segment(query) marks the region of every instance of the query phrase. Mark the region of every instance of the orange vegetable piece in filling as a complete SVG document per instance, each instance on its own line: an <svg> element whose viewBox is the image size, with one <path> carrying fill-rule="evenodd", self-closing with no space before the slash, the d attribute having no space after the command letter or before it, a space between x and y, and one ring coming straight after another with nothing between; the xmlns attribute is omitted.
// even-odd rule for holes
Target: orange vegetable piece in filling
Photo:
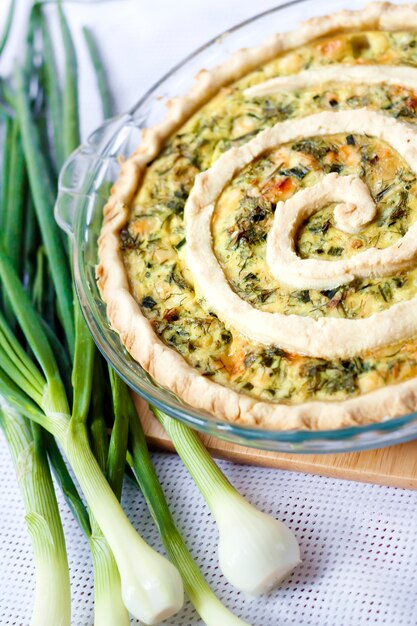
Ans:
<svg viewBox="0 0 417 626"><path fill-rule="evenodd" d="M343 50L347 47L346 41L339 38L335 38L322 42L317 45L317 49L320 54L327 57L334 58L338 58Z"/></svg>

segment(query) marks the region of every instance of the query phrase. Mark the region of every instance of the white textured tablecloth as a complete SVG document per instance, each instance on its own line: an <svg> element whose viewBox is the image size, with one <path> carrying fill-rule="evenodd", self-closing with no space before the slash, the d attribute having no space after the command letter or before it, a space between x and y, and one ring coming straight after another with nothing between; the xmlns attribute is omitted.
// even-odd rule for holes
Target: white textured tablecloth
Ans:
<svg viewBox="0 0 417 626"><path fill-rule="evenodd" d="M218 568L215 527L205 504L179 459L173 455L155 454L154 460L175 519L199 565L224 603L254 626L360 626L370 624L393 626L417 626L417 492L222 463L222 467L235 485L251 502L289 524L295 532L301 544L303 563L281 589L259 599L246 599L223 580ZM180 0L119 0L99 5L66 3L74 33L79 33L81 24L92 24L97 34L111 78L117 111L125 110L170 67L203 42L235 23L277 3L269 0ZM30 542L25 529L23 508L6 445L0 436L0 625L27 626L30 620L34 579ZM60 498L72 578L73 626L89 626L92 622L93 585L90 556L83 536ZM161 543L140 494L128 485L125 490L123 504L130 518L150 544L161 550ZM80 65L84 136L100 123L93 80L87 62ZM10 68L21 37L29 0L18 0L19 18L12 43L0 61L1 75ZM194 626L201 623L188 602L185 609L166 624L172 626ZM4 18L7 0L0 0L0 26ZM84 44L78 34L75 39L81 48Z"/></svg>

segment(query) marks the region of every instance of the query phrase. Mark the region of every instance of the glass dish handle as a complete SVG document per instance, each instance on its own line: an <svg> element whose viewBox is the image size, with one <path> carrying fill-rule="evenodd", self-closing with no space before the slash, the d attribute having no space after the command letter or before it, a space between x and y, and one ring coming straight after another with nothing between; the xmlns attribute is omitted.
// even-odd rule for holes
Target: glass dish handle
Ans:
<svg viewBox="0 0 417 626"><path fill-rule="evenodd" d="M58 183L58 194L54 210L55 218L59 226L71 237L73 236L77 209L80 205L80 201L90 199L93 188L92 183L100 165L109 159L117 159L117 150L124 152L114 145L114 139L122 127L131 125L132 119L128 113L111 118L93 132L83 144L68 157L61 170Z"/></svg>

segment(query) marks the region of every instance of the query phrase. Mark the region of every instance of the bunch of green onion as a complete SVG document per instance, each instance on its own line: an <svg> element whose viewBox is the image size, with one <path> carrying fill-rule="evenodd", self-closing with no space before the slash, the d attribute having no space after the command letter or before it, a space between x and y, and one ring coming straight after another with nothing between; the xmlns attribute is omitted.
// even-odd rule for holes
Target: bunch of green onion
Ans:
<svg viewBox="0 0 417 626"><path fill-rule="evenodd" d="M98 626L124 626L130 623L129 613L146 624L156 624L177 612L183 604L183 588L206 625L217 626L245 624L217 600L193 559L173 519L147 449L145 437L128 389L97 352L74 295L69 248L55 222L52 214L59 170L65 158L80 144L77 81L77 58L63 9L58 2L61 34L66 59L64 85L59 85L50 33L41 3L34 2L30 15L24 60L9 79L0 78L0 118L2 133L0 212L0 423L13 459L25 507L27 527L32 539L36 570L36 590L31 626L69 626L71 619L70 582L64 535L51 474L51 469L67 503L88 540L93 562L95 594L94 623ZM235 491L193 431L153 408L209 506L219 528L219 563L227 581L248 594L263 593L285 577L300 561L299 547L290 529L254 508ZM147 545L130 523L119 502L126 473L142 491L170 561ZM97 85L102 97L104 117L111 111L103 68L92 33L84 28L86 44L97 75ZM4 34L0 38L0 55L6 46L16 0L12 0ZM79 493L72 476L76 478L84 497Z"/></svg>

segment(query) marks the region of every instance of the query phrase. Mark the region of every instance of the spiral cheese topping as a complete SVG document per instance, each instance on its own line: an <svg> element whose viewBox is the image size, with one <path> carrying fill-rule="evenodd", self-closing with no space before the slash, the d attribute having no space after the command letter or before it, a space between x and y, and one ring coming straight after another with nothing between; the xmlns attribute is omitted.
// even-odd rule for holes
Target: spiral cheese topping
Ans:
<svg viewBox="0 0 417 626"><path fill-rule="evenodd" d="M362 319L313 318L262 311L253 307L234 292L225 277L212 248L211 221L216 201L225 186L243 167L277 145L302 138L339 133L355 133L371 135L389 143L406 161L413 172L417 174L417 129L377 111L360 109L354 111L322 112L296 120L282 122L261 132L252 140L223 154L210 169L197 176L185 208L187 264L193 276L195 287L222 320L245 335L263 344L275 344L295 353L325 358L345 358L411 338L417 334L417 297ZM323 261L299 258L295 251L295 235L300 224L315 211L332 202L339 202L335 209L336 225L349 232L356 231L371 221L375 215L375 205L364 183L356 177L345 177L331 174L312 187L298 192L288 200L277 204L274 223L268 237L267 250L267 261L273 274L283 282L301 289L328 289L351 281L356 277L389 275L413 266L417 256L417 224L413 225L401 239L385 249L370 248L352 258L338 261Z"/></svg>

